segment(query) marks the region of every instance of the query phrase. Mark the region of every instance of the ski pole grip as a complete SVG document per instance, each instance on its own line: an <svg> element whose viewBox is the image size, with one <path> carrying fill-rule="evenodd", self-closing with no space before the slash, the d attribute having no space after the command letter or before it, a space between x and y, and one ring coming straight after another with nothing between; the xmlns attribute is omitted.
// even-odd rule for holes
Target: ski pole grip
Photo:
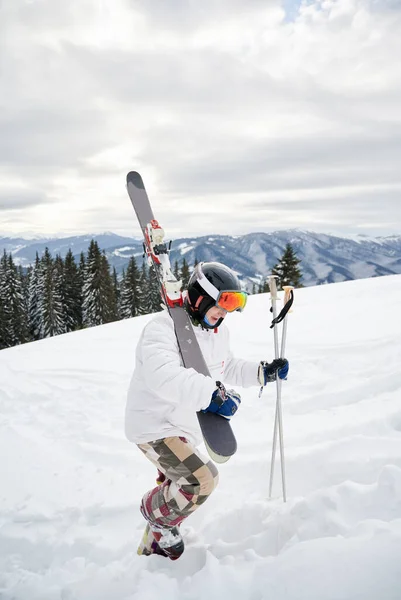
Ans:
<svg viewBox="0 0 401 600"><path fill-rule="evenodd" d="M293 303L294 296L293 292L293 288L291 286L287 286L291 288L288 290L289 294L288 299L284 304L284 305L278 316L276 316L273 320L271 325L270 328L274 328L274 326L283 321L290 310L291 307Z"/></svg>
<svg viewBox="0 0 401 600"><path fill-rule="evenodd" d="M287 304L291 297L291 293L294 288L293 286L283 286L284 296L283 300L283 304L284 306ZM291 310L288 312L292 312Z"/></svg>
<svg viewBox="0 0 401 600"><path fill-rule="evenodd" d="M271 298L273 300L277 300L277 285L276 281L277 277L276 275L272 275L268 277L268 281Z"/></svg>

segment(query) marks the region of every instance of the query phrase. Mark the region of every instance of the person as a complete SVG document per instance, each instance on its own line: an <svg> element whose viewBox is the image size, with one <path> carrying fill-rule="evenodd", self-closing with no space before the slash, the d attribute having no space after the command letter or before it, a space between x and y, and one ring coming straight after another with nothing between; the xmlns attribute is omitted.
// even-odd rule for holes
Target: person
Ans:
<svg viewBox="0 0 401 600"><path fill-rule="evenodd" d="M228 312L241 311L245 308L247 297L236 274L226 266L217 262L199 262L190 278L184 300L184 306L189 315L198 342L210 372L210 378L183 366L171 318L166 310L154 316L143 329L136 350L136 365L128 390L125 421L126 435L158 469L157 486L143 495L140 510L147 523L144 535L137 554L160 554L174 560L184 552L184 544L179 526L187 517L206 501L218 483L218 472L215 464L198 450L202 439L196 415L197 411L211 411L228 418L234 414L241 401L240 395L232 389L226 389L225 384L244 387L259 386L287 377L289 367L287 359L254 362L234 357L230 349L229 330L224 322Z"/></svg>

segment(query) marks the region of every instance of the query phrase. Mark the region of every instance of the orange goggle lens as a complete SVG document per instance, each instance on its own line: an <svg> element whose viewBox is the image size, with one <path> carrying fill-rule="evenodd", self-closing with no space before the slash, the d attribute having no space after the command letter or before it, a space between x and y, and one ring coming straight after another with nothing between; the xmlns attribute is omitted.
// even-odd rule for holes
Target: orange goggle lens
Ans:
<svg viewBox="0 0 401 600"><path fill-rule="evenodd" d="M238 291L222 291L219 295L215 304L228 312L232 312L237 310L242 311L246 305L247 299L247 293Z"/></svg>

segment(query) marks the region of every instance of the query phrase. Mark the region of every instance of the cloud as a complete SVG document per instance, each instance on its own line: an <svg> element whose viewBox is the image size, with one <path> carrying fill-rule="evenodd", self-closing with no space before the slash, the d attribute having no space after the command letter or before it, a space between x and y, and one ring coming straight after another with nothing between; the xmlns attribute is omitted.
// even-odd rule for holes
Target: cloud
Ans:
<svg viewBox="0 0 401 600"><path fill-rule="evenodd" d="M309 218L318 227L359 227L363 202L368 202L369 223L389 223L389 230L399 229L399 204L401 144L401 62L401 6L396 1L352 0L327 0L282 6L278 1L206 0L200 3L118 0L112 4L101 0L72 0L66 4L47 0L8 0L0 5L0 88L2 92L0 118L0 170L4 184L25 185L40 192L24 201L25 219L12 219L3 211L9 232L23 233L23 226L56 233L62 224L63 231L126 230L131 210L124 189L125 173L133 168L141 171L155 207L173 232L191 229L192 233L209 233L224 216L226 229L243 233L263 227L292 226ZM264 221L257 212L259 204L272 211ZM380 208L384 193L387 218L383 220ZM49 199L45 215L40 208L43 198ZM14 203L13 213L16 218L18 201Z"/></svg>
<svg viewBox="0 0 401 600"><path fill-rule="evenodd" d="M102 121L101 116L93 111L85 109L64 110L55 108L38 108L19 111L8 110L7 116L0 114L0 160L3 166L17 166L22 169L34 167L44 170L66 169L79 166L82 157L93 154L106 143L102 130Z"/></svg>
<svg viewBox="0 0 401 600"><path fill-rule="evenodd" d="M4 210L11 211L24 209L48 203L50 200L46 198L38 191L10 189L0 189L0 210Z"/></svg>

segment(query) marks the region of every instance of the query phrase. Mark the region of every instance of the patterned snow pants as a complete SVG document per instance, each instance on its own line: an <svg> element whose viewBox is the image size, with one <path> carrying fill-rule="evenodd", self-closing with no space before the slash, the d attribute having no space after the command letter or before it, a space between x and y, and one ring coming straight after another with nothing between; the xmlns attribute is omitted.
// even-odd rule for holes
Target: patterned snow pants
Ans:
<svg viewBox="0 0 401 600"><path fill-rule="evenodd" d="M151 442L137 445L140 449L159 471L159 479L162 483L145 494L142 500L141 510L145 518L152 523L158 524L164 527L172 527L177 526L188 516L206 501L218 483L218 472L214 464L202 455L183 437L169 437Z"/></svg>

